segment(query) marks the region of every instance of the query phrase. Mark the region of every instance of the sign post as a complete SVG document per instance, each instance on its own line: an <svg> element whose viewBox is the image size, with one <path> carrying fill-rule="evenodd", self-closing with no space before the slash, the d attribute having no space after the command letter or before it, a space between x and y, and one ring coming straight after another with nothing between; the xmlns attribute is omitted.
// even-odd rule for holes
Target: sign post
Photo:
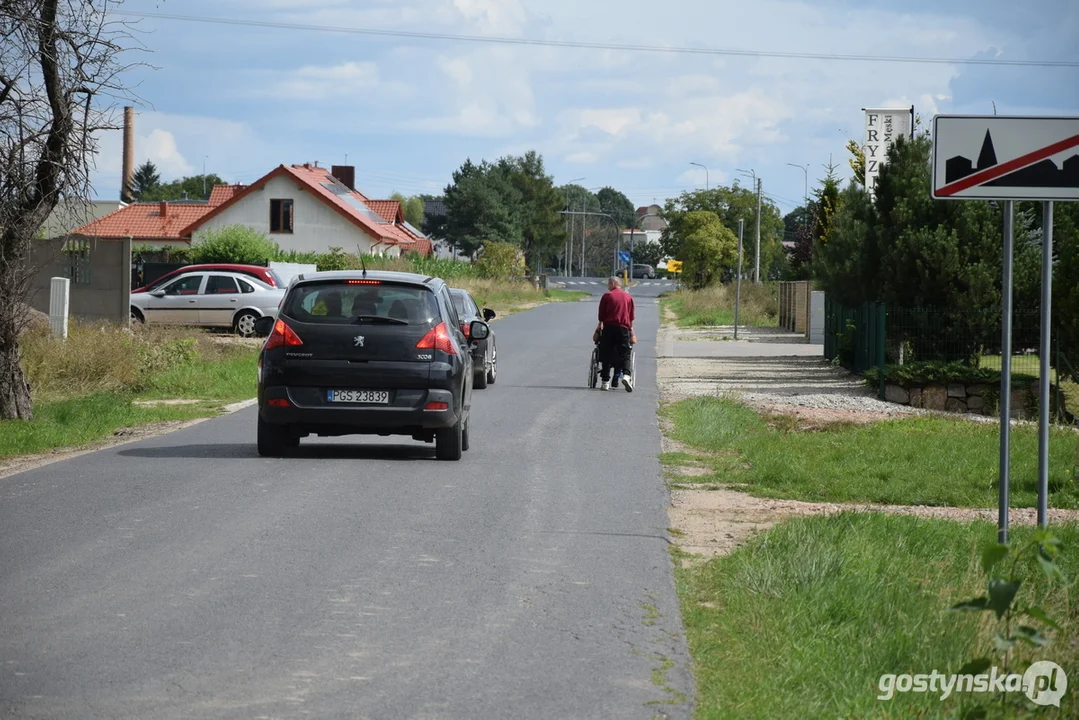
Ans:
<svg viewBox="0 0 1079 720"><path fill-rule="evenodd" d="M1001 381L1001 421L999 509L998 532L1000 543L1008 542L1008 522L1011 396L1012 266L1015 200L1043 200L1043 236L1040 347L1038 475L1038 522L1043 528L1047 525L1048 487L1049 395L1050 374L1053 201L1079 201L1079 117L951 116L937 115L932 123L934 140L932 198L1004 200L1004 242Z"/></svg>
<svg viewBox="0 0 1079 720"><path fill-rule="evenodd" d="M743 231L744 227L744 220L739 218L738 241L738 265L736 283L736 299L734 321L734 339L738 340L739 313L740 305L740 292L742 272Z"/></svg>

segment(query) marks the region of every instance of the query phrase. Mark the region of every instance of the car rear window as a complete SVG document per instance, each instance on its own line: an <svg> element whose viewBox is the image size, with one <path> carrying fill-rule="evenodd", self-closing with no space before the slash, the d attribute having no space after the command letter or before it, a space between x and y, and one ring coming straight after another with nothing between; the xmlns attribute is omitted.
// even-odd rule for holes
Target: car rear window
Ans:
<svg viewBox="0 0 1079 720"><path fill-rule="evenodd" d="M451 293L451 296L454 307L459 316L466 316L466 310L464 297L460 294L456 293Z"/></svg>
<svg viewBox="0 0 1079 720"><path fill-rule="evenodd" d="M382 317L404 321L411 325L428 325L439 316L437 302L433 294L425 287L391 283L369 284L351 284L347 281L330 281L298 284L289 295L282 314L305 323L347 324L355 321L356 317Z"/></svg>

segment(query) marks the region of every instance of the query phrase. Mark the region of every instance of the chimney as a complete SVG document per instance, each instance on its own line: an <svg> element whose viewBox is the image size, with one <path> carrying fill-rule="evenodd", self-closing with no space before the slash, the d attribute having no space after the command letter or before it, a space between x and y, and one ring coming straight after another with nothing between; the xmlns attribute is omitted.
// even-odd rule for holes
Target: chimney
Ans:
<svg viewBox="0 0 1079 720"><path fill-rule="evenodd" d="M160 201L159 206L159 213L160 217L164 218L168 216L168 205L167 201Z"/></svg>
<svg viewBox="0 0 1079 720"><path fill-rule="evenodd" d="M331 171L331 175L336 179L349 188L350 191L355 191L355 170L354 166L346 165L333 165Z"/></svg>
<svg viewBox="0 0 1079 720"><path fill-rule="evenodd" d="M121 196L121 202L130 203L136 201L133 194L134 160L134 108L128 105L124 110L123 143L123 162Z"/></svg>

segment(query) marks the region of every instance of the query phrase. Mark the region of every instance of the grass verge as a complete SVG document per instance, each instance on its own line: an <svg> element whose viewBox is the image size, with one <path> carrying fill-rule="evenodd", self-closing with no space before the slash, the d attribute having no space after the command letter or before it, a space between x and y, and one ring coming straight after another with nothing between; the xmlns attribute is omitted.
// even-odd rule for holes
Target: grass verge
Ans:
<svg viewBox="0 0 1079 720"><path fill-rule="evenodd" d="M904 418L866 425L834 424L815 430L800 430L793 419L785 416L766 417L729 399L703 397L683 400L660 410L673 424L672 438L697 451L691 459L667 454L664 463L678 465L694 461L712 470L712 474L681 478L679 482L740 483L745 491L758 496L811 501L995 508L999 455L999 429L994 425L932 417ZM1070 429L1054 429L1050 439L1049 489L1053 508L1079 508L1079 435ZM1011 502L1013 507L1032 507L1036 505L1037 428L1021 425L1012 430Z"/></svg>
<svg viewBox="0 0 1079 720"><path fill-rule="evenodd" d="M29 331L22 338L23 364L31 385L34 402L33 421L0 421L0 456L20 455L87 444L114 434L117 429L165 421L187 420L215 415L223 405L255 396L257 345L189 329L161 329L143 328L133 331L113 326L72 323L67 341L51 340L46 329ZM193 404L145 406L135 405L132 401L144 399L197 400Z"/></svg>
<svg viewBox="0 0 1079 720"><path fill-rule="evenodd" d="M677 325L684 327L733 325L736 300L736 288L734 284L725 284L698 290L681 289L667 296L666 305L678 316ZM750 326L778 326L778 286L774 283L758 285L743 281L739 309L739 324Z"/></svg>
<svg viewBox="0 0 1079 720"><path fill-rule="evenodd" d="M489 307L501 316L538 304L553 302L577 301L590 294L585 292L564 290L555 288L544 291L524 282L510 282L471 278L461 278L450 281L451 287L466 289L473 297L481 308Z"/></svg>
<svg viewBox="0 0 1079 720"><path fill-rule="evenodd" d="M954 673L969 659L985 655L994 647L987 614L958 614L945 611L957 602L985 593L984 577L979 569L980 543L996 537L991 523L966 524L871 513L797 519L780 525L731 554L675 573L684 622L695 668L698 720L717 718L791 718L818 717L879 718L960 717L972 702L986 702L986 697L962 693L941 702L939 693L897 693L890 701L879 700L879 677L886 673ZM1040 573L1032 572L1019 591L1023 603L1036 602L1062 626L1048 647L1012 659L1052 659L1068 671L1079 666L1079 617L1072 601L1074 582L1051 586ZM1053 528L1067 550L1059 561L1066 578L1074 578L1079 569L1075 548L1079 547L1079 527L1073 524ZM1075 717L1075 694L1064 698L1061 709L1042 708L1038 716ZM1034 706L1023 698L1003 715L1011 718ZM1023 540L1032 530L1016 529L1012 540Z"/></svg>

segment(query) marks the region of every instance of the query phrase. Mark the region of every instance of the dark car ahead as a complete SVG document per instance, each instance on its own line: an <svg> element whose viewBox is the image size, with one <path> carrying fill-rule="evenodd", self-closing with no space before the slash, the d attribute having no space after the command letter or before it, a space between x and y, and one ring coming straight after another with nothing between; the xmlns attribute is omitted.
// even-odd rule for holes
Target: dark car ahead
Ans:
<svg viewBox="0 0 1079 720"><path fill-rule="evenodd" d="M474 367L474 388L483 389L497 381L497 346L494 332L490 330L487 338L473 341L471 351ZM462 329L468 339L472 340L469 329L472 322L476 320L488 322L496 316L495 311L485 307L481 312L474 298L465 289L451 288L450 293L460 320Z"/></svg>
<svg viewBox="0 0 1079 720"><path fill-rule="evenodd" d="M647 264L634 264L632 267L632 278L640 278L653 279L656 275L654 267Z"/></svg>
<svg viewBox="0 0 1079 720"><path fill-rule="evenodd" d="M298 445L301 437L363 434L387 436L404 435L435 444L438 459L458 460L469 445L469 411L473 381L471 350L444 280L410 273L342 271L300 275L290 285L276 318L260 319L257 332L268 336L259 357L257 443L259 455L279 455ZM473 340L486 339L489 326L476 320L468 328Z"/></svg>

